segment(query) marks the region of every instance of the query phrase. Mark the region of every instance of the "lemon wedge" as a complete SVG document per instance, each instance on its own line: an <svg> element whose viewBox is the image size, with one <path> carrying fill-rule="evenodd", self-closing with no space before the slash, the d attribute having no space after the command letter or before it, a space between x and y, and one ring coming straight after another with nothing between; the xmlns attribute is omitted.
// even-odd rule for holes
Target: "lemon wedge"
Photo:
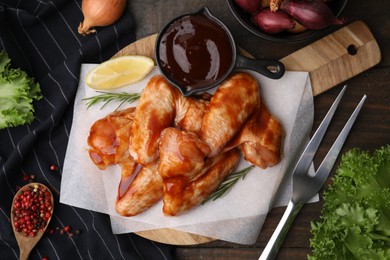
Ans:
<svg viewBox="0 0 390 260"><path fill-rule="evenodd" d="M100 64L93 69L87 74L86 79L86 84L93 89L106 90L119 88L139 81L146 77L147 74L151 71L154 66L154 61L150 58L145 56L135 55L129 55L125 56L122 56L108 60Z"/></svg>

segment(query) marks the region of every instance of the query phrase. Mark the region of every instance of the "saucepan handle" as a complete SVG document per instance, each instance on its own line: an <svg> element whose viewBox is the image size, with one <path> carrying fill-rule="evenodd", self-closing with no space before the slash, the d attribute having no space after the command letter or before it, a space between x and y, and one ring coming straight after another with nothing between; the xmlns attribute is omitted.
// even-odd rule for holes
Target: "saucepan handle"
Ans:
<svg viewBox="0 0 390 260"><path fill-rule="evenodd" d="M285 73L285 69L284 65L280 61L268 59L253 59L245 57L239 54L237 54L235 66L238 69L247 69L255 71L269 78L273 79L277 79L281 78L284 74Z"/></svg>

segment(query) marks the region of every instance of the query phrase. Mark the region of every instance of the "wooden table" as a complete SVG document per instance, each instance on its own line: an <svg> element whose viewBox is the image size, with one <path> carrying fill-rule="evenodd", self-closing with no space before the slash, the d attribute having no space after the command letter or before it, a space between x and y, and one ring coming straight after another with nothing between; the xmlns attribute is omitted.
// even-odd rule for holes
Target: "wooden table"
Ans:
<svg viewBox="0 0 390 260"><path fill-rule="evenodd" d="M351 21L357 19L363 20L370 28L380 46L382 54L382 60L378 65L345 82L349 87L337 112L314 161L316 166L318 166L357 103L363 95L367 94L367 100L343 148L342 153L356 147L366 150L372 151L390 142L390 48L389 19L386 10L390 9L390 1L384 0L373 1L357 0L348 3L342 15ZM309 44L309 42L296 44L282 44L272 43L254 36L238 23L231 14L225 1L197 0L199 1L187 0L178 1L170 0L161 1L151 0L131 0L128 6L134 16L137 26L137 39L156 33L171 19L184 13L195 11L201 7L206 6L230 28L236 40L237 44L257 58L270 58L279 59ZM177 259L257 259L271 236L285 209L283 206L272 210L268 215L262 230L255 244L246 246L221 241L217 241L193 246L177 246L176 253ZM318 219L323 205L321 200L320 202L304 206L289 232L278 255L278 259L305 259L310 252L309 241L311 237L310 230L310 222ZM341 89L342 84L314 97L315 111L314 129L318 126L333 101Z"/></svg>

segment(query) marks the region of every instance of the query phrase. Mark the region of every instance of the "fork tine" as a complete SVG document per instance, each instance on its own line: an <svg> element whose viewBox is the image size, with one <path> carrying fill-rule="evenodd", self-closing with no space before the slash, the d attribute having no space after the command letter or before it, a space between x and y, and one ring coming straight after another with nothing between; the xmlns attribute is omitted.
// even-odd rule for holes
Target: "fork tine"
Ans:
<svg viewBox="0 0 390 260"><path fill-rule="evenodd" d="M334 165L337 158L346 139L359 113L366 99L366 95L364 95L352 114L345 125L332 146L318 168L314 177L313 176L314 181L313 185L320 190L327 178Z"/></svg>
<svg viewBox="0 0 390 260"><path fill-rule="evenodd" d="M329 110L311 139L303 152L296 165L294 170L294 174L301 173L306 173L308 170L313 160L315 154L321 142L328 127L337 108L344 93L346 89L347 85L345 85L339 94Z"/></svg>

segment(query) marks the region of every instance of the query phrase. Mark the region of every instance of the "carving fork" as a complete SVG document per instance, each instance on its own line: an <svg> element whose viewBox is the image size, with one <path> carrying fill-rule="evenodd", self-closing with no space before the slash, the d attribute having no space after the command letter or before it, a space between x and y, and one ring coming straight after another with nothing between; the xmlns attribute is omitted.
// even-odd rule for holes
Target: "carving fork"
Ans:
<svg viewBox="0 0 390 260"><path fill-rule="evenodd" d="M296 216L303 206L306 203L317 194L327 179L329 174L333 167L343 145L366 99L366 95L364 95L352 114L316 172L314 176L309 176L308 171L318 147L321 142L339 103L345 91L346 87L345 85L342 90L330 108L322 122L309 142L297 163L293 171L292 180L292 196L288 204L284 214L270 239L258 260L269 260L275 258L282 243L288 231Z"/></svg>

